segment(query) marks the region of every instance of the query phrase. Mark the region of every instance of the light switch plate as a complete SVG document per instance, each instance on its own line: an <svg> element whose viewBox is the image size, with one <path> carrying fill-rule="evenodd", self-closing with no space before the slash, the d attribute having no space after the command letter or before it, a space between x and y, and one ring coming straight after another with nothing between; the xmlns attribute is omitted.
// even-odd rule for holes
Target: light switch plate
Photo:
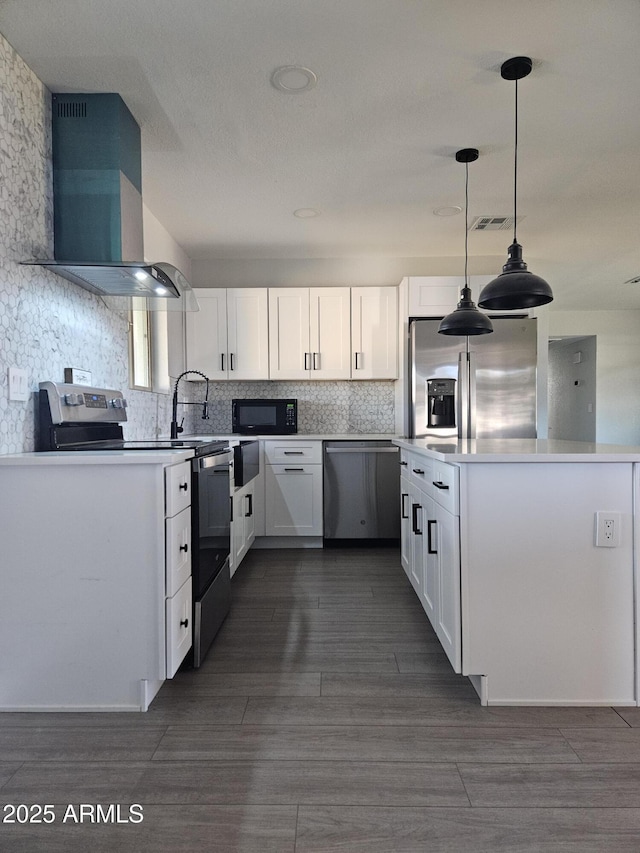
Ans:
<svg viewBox="0 0 640 853"><path fill-rule="evenodd" d="M8 372L9 400L16 401L28 401L29 397L28 380L27 370L15 367L9 367Z"/></svg>

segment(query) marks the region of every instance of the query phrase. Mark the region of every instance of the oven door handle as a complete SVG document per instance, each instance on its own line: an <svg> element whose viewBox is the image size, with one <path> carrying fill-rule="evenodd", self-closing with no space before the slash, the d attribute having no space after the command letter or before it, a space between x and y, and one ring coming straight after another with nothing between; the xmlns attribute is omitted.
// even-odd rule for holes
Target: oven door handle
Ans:
<svg viewBox="0 0 640 853"><path fill-rule="evenodd" d="M230 463L233 458L233 451L229 450L224 452L201 457L197 459L198 467L200 470L227 465Z"/></svg>

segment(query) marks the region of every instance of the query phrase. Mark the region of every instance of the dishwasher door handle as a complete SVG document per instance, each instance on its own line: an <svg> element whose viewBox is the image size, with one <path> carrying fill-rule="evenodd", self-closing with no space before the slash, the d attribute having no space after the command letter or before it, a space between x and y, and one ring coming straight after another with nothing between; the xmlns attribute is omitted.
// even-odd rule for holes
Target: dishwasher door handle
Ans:
<svg viewBox="0 0 640 853"><path fill-rule="evenodd" d="M379 447L369 448L365 447L345 448L333 448L329 447L324 449L327 454L358 453L398 453L400 449L399 447Z"/></svg>

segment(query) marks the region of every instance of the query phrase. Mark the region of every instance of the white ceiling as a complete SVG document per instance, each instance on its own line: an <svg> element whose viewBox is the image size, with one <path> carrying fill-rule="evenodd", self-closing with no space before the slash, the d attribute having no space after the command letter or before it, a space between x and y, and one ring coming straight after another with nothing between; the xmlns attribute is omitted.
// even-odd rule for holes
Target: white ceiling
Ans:
<svg viewBox="0 0 640 853"><path fill-rule="evenodd" d="M512 214L514 84L501 79L499 68L504 59L523 54L534 58L534 72L519 84L519 158L518 213L525 216L517 231L530 269L550 281L556 296L553 308L640 308L640 287L623 283L640 273L639 158L640 2L633 0L178 0L0 0L0 31L51 91L119 91L142 128L144 202L195 261L194 271L212 270L212 283L238 282L242 272L264 268L266 280L288 267L303 276L314 265L326 284L369 270L371 283L396 283L403 274L463 272L464 216L437 217L434 208L464 204L464 167L453 157L458 148L477 147L481 157L469 167L470 216ZM499 272L512 236L508 232L469 234L470 273ZM269 81L275 67L294 64L306 66L317 74L317 85L308 92L289 94L276 90ZM293 217L298 208L316 208L321 215L311 220Z"/></svg>

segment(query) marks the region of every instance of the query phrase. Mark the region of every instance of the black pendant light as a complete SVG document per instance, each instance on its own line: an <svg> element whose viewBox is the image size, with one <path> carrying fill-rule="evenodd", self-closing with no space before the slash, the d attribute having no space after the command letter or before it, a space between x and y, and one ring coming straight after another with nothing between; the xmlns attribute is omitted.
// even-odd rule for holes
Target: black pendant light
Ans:
<svg viewBox="0 0 640 853"><path fill-rule="evenodd" d="M461 297L456 309L441 321L438 330L439 334L463 336L487 334L493 332L493 328L490 318L478 310L471 297L471 291L468 285L468 164L478 159L479 153L477 149L470 148L459 150L455 156L457 162L465 163L465 254L464 285L461 292Z"/></svg>
<svg viewBox="0 0 640 853"><path fill-rule="evenodd" d="M532 60L528 57L514 57L504 62L501 68L501 75L503 79L515 81L515 134L514 157L514 228L513 241L508 250L508 258L501 273L483 288L478 301L480 307L490 310L508 310L529 308L546 304L553 300L553 293L548 283L540 277L530 272L522 258L522 247L517 241L517 156L518 134L518 81L528 75L532 69Z"/></svg>

